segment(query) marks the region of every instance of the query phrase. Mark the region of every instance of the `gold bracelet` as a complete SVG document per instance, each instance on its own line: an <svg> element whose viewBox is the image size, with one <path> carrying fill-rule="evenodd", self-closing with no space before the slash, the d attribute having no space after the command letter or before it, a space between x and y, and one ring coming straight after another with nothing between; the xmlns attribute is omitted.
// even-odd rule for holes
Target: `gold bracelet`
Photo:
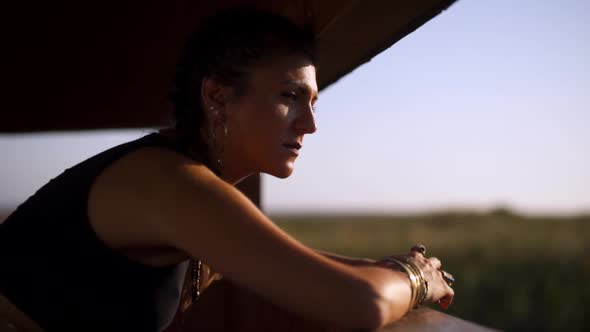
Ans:
<svg viewBox="0 0 590 332"><path fill-rule="evenodd" d="M411 290L411 297L410 308L415 308L422 304L424 297L424 279L422 274L416 272L417 267L416 267L409 263L401 261L397 259L388 257L385 261L392 262L403 268L408 276L410 280Z"/></svg>
<svg viewBox="0 0 590 332"><path fill-rule="evenodd" d="M427 298L428 294L428 283L425 279L424 275L421 269L419 269L416 265L409 262L407 262L408 266L413 269L415 273L419 276L420 282L420 290L419 294L417 298L417 306L419 306L425 302Z"/></svg>

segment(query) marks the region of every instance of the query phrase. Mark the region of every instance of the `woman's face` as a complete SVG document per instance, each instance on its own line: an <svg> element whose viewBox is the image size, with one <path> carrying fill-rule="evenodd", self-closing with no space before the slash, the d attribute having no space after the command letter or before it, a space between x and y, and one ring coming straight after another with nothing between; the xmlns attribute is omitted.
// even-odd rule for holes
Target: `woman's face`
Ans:
<svg viewBox="0 0 590 332"><path fill-rule="evenodd" d="M228 131L224 148L224 170L237 174L257 172L263 172L282 178L288 177L293 171L295 161L301 150L304 135L313 133L317 130L312 107L317 99L316 71L311 61L305 56L283 56L251 69L247 87L244 93L226 104L227 127Z"/></svg>

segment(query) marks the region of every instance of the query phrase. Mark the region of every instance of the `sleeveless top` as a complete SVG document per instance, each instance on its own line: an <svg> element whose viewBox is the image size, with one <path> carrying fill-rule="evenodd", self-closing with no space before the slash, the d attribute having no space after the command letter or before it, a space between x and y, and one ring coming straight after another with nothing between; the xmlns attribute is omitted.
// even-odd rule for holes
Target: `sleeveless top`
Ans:
<svg viewBox="0 0 590 332"><path fill-rule="evenodd" d="M88 220L87 205L90 187L99 174L110 164L134 150L144 147L161 147L184 153L180 146L172 143L159 134L154 133L112 148L68 169L45 185L16 209L0 226L0 292L41 327L46 331L162 331L172 322L179 304L184 278L188 265L188 260L176 265L161 267L152 267L133 260L107 246L97 235Z"/></svg>

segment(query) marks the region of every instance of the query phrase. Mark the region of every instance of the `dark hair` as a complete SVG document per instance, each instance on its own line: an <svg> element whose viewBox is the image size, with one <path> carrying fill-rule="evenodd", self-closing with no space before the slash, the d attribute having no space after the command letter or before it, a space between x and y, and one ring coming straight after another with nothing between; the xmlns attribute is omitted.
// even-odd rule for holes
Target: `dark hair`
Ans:
<svg viewBox="0 0 590 332"><path fill-rule="evenodd" d="M174 90L169 96L175 107L175 128L180 142L186 150L199 155L206 162L206 144L200 136L200 130L206 120L201 103L201 85L203 78L208 77L222 84L233 87L236 95L244 93L247 87L248 70L277 56L297 54L308 56L313 63L317 64L316 47L313 33L309 30L301 28L287 19L273 13L252 9L232 9L213 17L193 33L180 56L174 82Z"/></svg>

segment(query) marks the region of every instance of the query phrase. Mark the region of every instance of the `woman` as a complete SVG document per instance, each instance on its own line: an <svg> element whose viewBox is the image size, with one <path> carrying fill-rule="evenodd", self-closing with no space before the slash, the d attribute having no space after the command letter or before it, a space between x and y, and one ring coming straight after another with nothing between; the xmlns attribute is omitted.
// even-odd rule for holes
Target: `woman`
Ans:
<svg viewBox="0 0 590 332"><path fill-rule="evenodd" d="M108 150L69 169L48 183L19 207L0 228L1 262L0 286L2 314L23 329L55 331L77 330L94 331L161 331L169 325L180 302L183 276L193 260L193 300L210 280L202 272L205 264L235 283L249 289L286 310L344 327L357 328L376 328L398 319L418 304L438 301L444 308L450 304L454 293L443 278L439 259L424 257L424 247L416 246L408 254L389 257L377 262L317 252L301 244L276 226L234 186L249 175L262 172L281 178L291 175L305 135L315 133L314 104L317 99L315 48L312 35L277 15L249 10L234 10L213 18L198 31L188 43L179 63L173 98L176 109L176 126Z"/></svg>

